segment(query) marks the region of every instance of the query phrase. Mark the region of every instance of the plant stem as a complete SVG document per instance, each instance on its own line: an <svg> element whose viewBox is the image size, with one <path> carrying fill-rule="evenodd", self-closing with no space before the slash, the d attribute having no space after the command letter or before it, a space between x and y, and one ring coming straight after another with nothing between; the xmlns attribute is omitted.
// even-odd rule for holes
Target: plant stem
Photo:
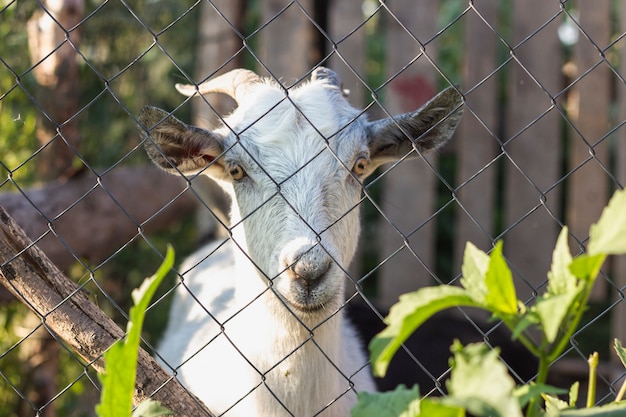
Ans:
<svg viewBox="0 0 626 417"><path fill-rule="evenodd" d="M534 383L539 384L545 384L547 380L548 373L548 369L551 362L545 353L541 352L539 356L539 364L538 373ZM526 417L536 417L540 415L540 397L535 397L530 400L527 411Z"/></svg>
<svg viewBox="0 0 626 417"><path fill-rule="evenodd" d="M626 393L626 380L625 380L622 385L616 397L614 402L618 402L621 401Z"/></svg>
<svg viewBox="0 0 626 417"><path fill-rule="evenodd" d="M588 360L589 370L589 374L588 391L587 398L586 407L589 408L593 406L595 402L596 392L597 378L598 354L599 353L595 352L589 356Z"/></svg>
<svg viewBox="0 0 626 417"><path fill-rule="evenodd" d="M523 331L516 336L516 339L520 341L526 348L528 350L534 355L538 357L541 355L540 350L533 342L532 340L527 337ZM509 329L512 332L514 332L517 325L514 320L511 320L511 318L501 316L499 317ZM519 317L513 317L514 319Z"/></svg>

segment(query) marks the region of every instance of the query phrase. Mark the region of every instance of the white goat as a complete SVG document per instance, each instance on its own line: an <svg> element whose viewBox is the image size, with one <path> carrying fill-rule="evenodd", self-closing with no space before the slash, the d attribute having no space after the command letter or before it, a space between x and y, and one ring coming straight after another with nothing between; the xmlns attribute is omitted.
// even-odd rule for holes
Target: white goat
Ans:
<svg viewBox="0 0 626 417"><path fill-rule="evenodd" d="M382 163L434 149L450 138L461 116L461 96L453 87L445 90L416 112L370 123L362 112L350 106L343 95L340 80L334 72L321 66L312 73L311 81L288 91L248 70L234 70L199 86L176 86L185 95L219 92L231 95L239 106L214 132L186 125L163 110L148 106L139 114L147 153L157 165L170 172L187 174L205 173L219 183L232 199L231 236L227 241L209 244L190 257L180 269L183 279L173 301L168 327L158 352L176 377L218 415L239 416L348 416L358 390L375 391L365 354L351 325L342 315L346 270L355 252L360 228L358 212L363 179Z"/></svg>

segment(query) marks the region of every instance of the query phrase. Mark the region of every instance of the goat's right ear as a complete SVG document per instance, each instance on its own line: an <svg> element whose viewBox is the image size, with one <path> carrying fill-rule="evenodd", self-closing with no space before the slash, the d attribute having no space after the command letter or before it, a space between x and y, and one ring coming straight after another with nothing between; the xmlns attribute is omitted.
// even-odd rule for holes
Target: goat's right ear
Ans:
<svg viewBox="0 0 626 417"><path fill-rule="evenodd" d="M190 174L198 171L211 164L223 172L223 168L216 159L223 153L221 136L209 131L185 124L167 112L155 107L145 106L139 114L138 119L142 125L140 131L146 152L155 164L168 172Z"/></svg>

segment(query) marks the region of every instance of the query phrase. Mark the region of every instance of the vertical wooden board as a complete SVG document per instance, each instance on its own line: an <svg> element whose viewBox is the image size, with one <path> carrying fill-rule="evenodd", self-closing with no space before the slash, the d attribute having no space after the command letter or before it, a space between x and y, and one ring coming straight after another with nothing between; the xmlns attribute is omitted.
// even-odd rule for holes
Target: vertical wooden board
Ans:
<svg viewBox="0 0 626 417"><path fill-rule="evenodd" d="M349 101L354 107L362 108L365 104L365 87L359 77L365 80L366 35L365 28L360 26L363 22L361 2L347 1L331 1L328 7L328 27L327 31L331 41L328 47L329 52L334 52L330 59L328 65L341 77L343 88L349 90ZM354 280L358 280L364 273L362 266L362 256L364 245L370 245L361 238L357 252L350 266L349 273ZM354 291L354 287L348 285L346 289L350 295Z"/></svg>
<svg viewBox="0 0 626 417"><path fill-rule="evenodd" d="M574 62L578 73L577 77L591 69L591 71L575 84L571 102L568 106L570 110L569 115L575 127L571 129L571 153L569 157L570 170L577 168L569 179L566 221L570 231L581 242L587 240L590 225L598 219L603 208L608 203L608 177L605 170L609 168L609 139L595 144L608 133L611 95L610 86L610 70L605 62L596 66L602 59L597 48L605 49L610 40L610 26L605 23L610 20L611 8L611 0L597 0L593 2L579 2L580 24L591 40L581 35L574 49ZM592 299L603 299L606 292L606 281L598 278L592 293ZM572 242L572 252L577 254L580 250L579 245ZM595 159L588 160L591 153L595 155Z"/></svg>
<svg viewBox="0 0 626 417"><path fill-rule="evenodd" d="M470 241L485 251L491 248L493 233L494 217L496 164L491 163L496 155L497 141L493 135L498 133L497 100L497 73L490 76L498 64L496 60L497 36L485 23L483 19L493 25L497 20L497 0L485 0L474 3L474 8L465 16L463 71L463 91L473 90L466 94L466 108L456 140L458 168L458 183L461 187L458 191L457 196L462 208L457 210L457 232L455 238L455 265L453 271L460 271L466 242Z"/></svg>
<svg viewBox="0 0 626 417"><path fill-rule="evenodd" d="M223 66L220 74L240 66L243 60L235 55L243 44L243 40L239 37L235 29L239 27L242 17L242 0L218 0L210 2L203 2L199 5L200 9L200 18L198 44L195 65L195 82L201 82L210 77ZM222 116L234 108L234 101L223 94L211 94L203 98L193 99L193 121L195 125L209 128L219 123L219 118L207 104L207 100Z"/></svg>
<svg viewBox="0 0 626 417"><path fill-rule="evenodd" d="M624 344L626 344L626 256L623 255L618 257L614 260L612 277L614 277L616 287L621 290L615 294L617 301L620 301L612 311L612 337L618 339ZM626 125L622 125L616 133L616 154L617 178L622 188L626 186ZM618 112L618 120L616 124L624 123L626 120L626 87L621 82L617 97L619 105ZM620 57L620 74L622 78L626 78L626 39L621 39L619 49ZM620 5L619 27L622 33L626 33L626 4L622 3ZM613 359L619 367L619 360L614 354Z"/></svg>
<svg viewBox="0 0 626 417"><path fill-rule="evenodd" d="M360 2L348 1L332 1L329 5L328 17L329 23L328 33L334 45L330 45L329 52L336 51L330 59L330 66L338 73L342 80L344 88L349 90L350 102L355 106L361 108L365 103L366 90L359 78L365 79L366 34L364 26L360 26L363 22L362 6Z"/></svg>
<svg viewBox="0 0 626 417"><path fill-rule="evenodd" d="M313 25L302 9L310 13L313 9L313 0L305 0L294 2L283 0L265 0L260 2L261 6L262 25L267 25L260 30L260 46L259 57L262 62L261 67L266 67L272 75L287 87L292 85L299 79L305 76L314 64L314 38L313 34L315 29ZM266 71L260 69L261 74Z"/></svg>
<svg viewBox="0 0 626 417"><path fill-rule="evenodd" d="M537 289L546 279L546 274L550 266L552 250L556 241L558 226L549 212L559 216L559 187L554 187L560 176L560 131L561 117L557 109L552 108L552 98L560 90L561 58L561 47L557 35L559 21L554 21L544 26L559 10L559 3L542 0L530 0L523 2L514 2L512 44L516 46L513 52L514 59L509 66L509 103L507 108L505 141L509 141L505 147L508 158L505 170L505 253L515 273L519 295L524 300L532 296L533 288Z"/></svg>
<svg viewBox="0 0 626 417"><path fill-rule="evenodd" d="M383 194L381 206L386 218L381 220L380 235L380 258L385 259L399 248L403 249L383 264L379 277L379 295L381 304L387 306L395 303L400 295L433 283L432 273L434 269L435 226L433 220L428 221L435 211L435 178L432 168L421 158L403 162L385 174L383 181ZM386 4L392 16L387 16L387 75L393 77L421 53L419 43L412 38L413 33L423 44L434 35L438 1L428 0L417 2L402 0ZM435 72L427 57L423 55L393 79L385 90L385 110L391 114L399 114L416 109L435 93ZM432 42L425 48L432 60L438 55ZM411 235L405 242L404 236Z"/></svg>
<svg viewBox="0 0 626 417"><path fill-rule="evenodd" d="M243 11L242 0L215 0L211 2L203 2L199 5L200 9L200 18L198 42L194 73L194 81L200 83L212 76L219 70L220 74L242 66L243 59L242 55L237 55L243 44L242 40L236 31L241 25ZM227 231L221 224L228 224L228 214L230 207L230 203L221 188L206 176L198 176L192 180L193 188L203 201L198 207L195 218L198 238L221 236L227 236ZM234 100L223 94L210 94L202 97L194 98L192 102L193 124L205 128L213 128L219 125L221 117L231 112L235 106Z"/></svg>

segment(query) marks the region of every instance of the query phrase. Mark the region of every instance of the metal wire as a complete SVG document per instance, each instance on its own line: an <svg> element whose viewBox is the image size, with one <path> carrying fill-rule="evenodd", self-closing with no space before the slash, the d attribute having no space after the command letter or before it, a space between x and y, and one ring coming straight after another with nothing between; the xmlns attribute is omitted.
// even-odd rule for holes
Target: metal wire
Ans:
<svg viewBox="0 0 626 417"><path fill-rule="evenodd" d="M332 258L332 253L322 243L321 235L333 227L352 211L368 206L381 223L391 230L402 244L380 252L375 262L368 262L368 269L343 269L348 278L349 292L345 303L329 314L328 320L349 307L351 303L361 303L370 308L379 325L385 313L375 294L365 289L383 273L384 266L395 261L403 254L410 254L429 280L440 284L459 282L460 268L446 275L416 248L413 241L425 229L444 222L448 212L453 211L468 220L493 247L498 239L505 239L520 228L530 227L533 217L540 214L548 217L556 228L567 224L564 207L555 208L554 199L566 199L568 191L564 191L584 169L594 166L600 169L607 189L623 188L625 179L619 175L619 163L626 163L623 155L612 156L608 160L596 153L602 147L618 148L618 140L623 142L626 122L618 109L626 94L626 77L622 65L616 57L625 53L624 43L626 32L620 33L619 24L612 24L611 40L594 39L592 27L585 27L572 5L565 1L553 0L555 11L540 24L517 40L512 39L506 27L481 13L482 5L471 1L457 1L457 11L425 38L404 24L408 16L397 16L392 3L378 2L363 16L360 23L340 37L334 36L327 22L320 20L308 1L285 1L273 15L243 28L241 23L230 20L217 2L208 1L209 5L241 43L239 48L199 81L189 71L192 63L178 61L177 52L163 40L180 25L184 25L203 6L201 1L192 2L158 30L151 28L150 16L138 5L124 0L120 3L150 39L149 45L138 51L134 57L109 74L95 62L87 48L76 41L76 36L90 25L107 18L110 1L94 5L74 27L64 28L55 11L49 10L45 1L38 2L36 8L50 19L63 33L63 39L41 59L22 70L0 48L0 69L15 79L0 92L0 114L7 111L3 104L19 93L24 95L31 111L53 126L54 134L48 143L36 145L31 154L16 165L8 163L0 154L0 169L7 177L0 181L0 192L16 190L45 222L49 228L33 239L35 245L46 239L58 239L82 269L81 291L93 291L100 301L123 321L127 319L125 308L99 274L136 243L145 244L157 258L162 258L162 248L146 231L147 225L189 194L227 230L228 239L233 239L231 230L239 224L228 225L222 222L209 204L202 199L192 178L187 179L179 194L145 220L137 219L105 182L107 175L129 163L136 154L142 153L143 143L137 141L104 167L94 165L82 149L63 133L70 122L86 120L101 100L112 99L132 123L139 125L135 103L130 103L126 95L116 91L115 85L158 52L163 65L167 64L178 77L197 85L228 66L241 61L244 55L251 57L248 66L256 66L283 89L285 97L280 103L287 102L296 107L299 118L312 126L319 135L323 135L290 96L290 90L309 77L317 65L337 60L356 78L371 99L361 107L387 118L395 113L386 102L395 82L417 64L426 64L442 85L454 85L460 77L465 99L466 118L472 118L483 130L484 138L493 143L495 152L492 158L466 178L454 177L455 172L443 172L436 159L418 158L420 162L444 191L437 194L438 201L427 216L418 220L410 230L406 230L385 210L386 196L381 197L386 181L393 181L395 171L408 157L385 167L363 186L363 196L358 204L323 230L316 230L313 225L305 224L317 238L317 243ZM73 389L73 384L86 384L98 390L99 386L90 373L89 364L72 352L46 325L46 318L53 312L39 312L42 321L0 352L0 389L10 391L34 415L44 415L49 410L62 407L63 400ZM136 233L124 243L113 249L106 258L95 263L83 259L80 253L59 231L59 224L72 214L72 210L97 192L103 192L136 228ZM38 163L53 142L63 142L73 153L77 164L94 176L93 186L78 199L52 213L46 212L29 195L30 183L18 177L21 172ZM18 355L23 346L36 337L35 331L46 331L78 367L78 375L74 376L52 396L41 403L36 402L9 370L2 367L11 358ZM88 72L101 83L99 92L85 102L64 120L58 120L41 102L31 80L35 71L66 46L74 51L83 71ZM308 71L289 82L278 73L256 45L257 40L270 26L286 16L287 12L297 12L327 45L327 51L321 51L319 61L311 65ZM565 20L573 24L581 42L591 46L598 55L593 63L557 88L543 81L545 74L535 72L520 50L532 46L532 41L551 30L553 26ZM463 78L444 69L437 55L441 42L450 31L459 30L470 18L479 20L493 36L497 44L506 53L477 81L465 86ZM341 48L362 31L368 30L379 20L385 21L386 27L397 26L411 39L417 51L413 56L408 55L405 64L391 70L375 84L369 81L371 77L342 53ZM556 116L568 136L563 141L566 154L574 141L582 141L589 155L583 160L567 165L558 178L546 185L544 177L537 177L536 172L528 172L514 147L534 133L539 123ZM519 176L535 192L532 201L523 201L528 208L514 218L509 218L498 228L480 221L471 211L464 190L492 170L502 177ZM516 67L529 82L526 88L538 91L546 97L531 118L515 129L491 125L481 108L472 98L486 89L488 81L511 78L512 67ZM611 111L610 124L598 137L588 137L564 102L592 76L605 68L615 92L605 94ZM585 359L588 353L578 344L586 331L607 327L611 315L626 302L624 281L615 282L610 272L602 275L600 280L606 281L605 294L596 301L600 308L573 337L567 352L556 361L555 369L568 358ZM445 395L444 379L449 375L449 369L442 372L432 370L428 362L405 346L404 351L409 359L432 383L421 391L430 395ZM498 323L483 323L475 316L460 309L459 316L480 339L492 346L492 339L503 327ZM509 259L518 283L522 283L530 293L526 302L531 304L548 281L525 275L524 265L516 265L514 259ZM173 292L185 288L189 291L191 302L200 303L185 282L186 271L180 271L175 280L153 304L154 309L166 302ZM601 374L600 381L605 387L602 401L611 401L626 374L622 372L617 374ZM273 199L283 199L292 210L298 211L280 189L288 179L272 179L277 191L265 199L266 203ZM311 157L307 163L291 175L295 175L322 154L330 151L349 173L351 171L329 147L333 136L325 138L327 146ZM313 343L330 362L329 357L316 340L315 333L326 321L311 328L300 322L311 334L303 343ZM346 381L346 389L334 401L354 389L351 375L345 375L337 365L333 365ZM569 233L580 252L584 252L588 237ZM220 323L210 310L203 306L206 314L218 323L224 336L230 340L223 326L232 318ZM181 100L172 107L172 113L185 111L190 98ZM264 384L266 375L282 363L277 363L267 371L257 370L262 382L247 393ZM0 11L0 17L18 7L16 1L10 1ZM510 106L517 98L502 91L504 106ZM519 370L507 362L509 368L518 381L525 381ZM266 291L273 291L274 276L266 276L269 285ZM181 364L168 364L175 377ZM494 216L503 216L506 206L494 210ZM442 157L452 154L458 160L454 149L442 151ZM216 114L216 108L205 98L205 104ZM261 161L253 161L269 176ZM246 5L260 7L258 2L249 0ZM572 54L571 49L563 45L564 54ZM93 140L87 136L96 132L84 132L85 140ZM249 158L254 159L254 153L245 148ZM111 132L97 132L101 136L107 136ZM154 341L143 340L151 348ZM243 358L244 353L231 341ZM240 222L255 214L254 210ZM501 195L512 191L498 190ZM276 400L282 403L282 399L275 395ZM283 404L287 413L293 413ZM292 308L283 301L286 309ZM554 62L560 67L564 62ZM235 316L248 307L244 306ZM240 135L247 132L231 132ZM554 163L564 164L560 159ZM439 242L435 236L434 246ZM384 36L382 31L375 36ZM197 352L186 359L192 359ZM19 257L24 250L14 256Z"/></svg>

